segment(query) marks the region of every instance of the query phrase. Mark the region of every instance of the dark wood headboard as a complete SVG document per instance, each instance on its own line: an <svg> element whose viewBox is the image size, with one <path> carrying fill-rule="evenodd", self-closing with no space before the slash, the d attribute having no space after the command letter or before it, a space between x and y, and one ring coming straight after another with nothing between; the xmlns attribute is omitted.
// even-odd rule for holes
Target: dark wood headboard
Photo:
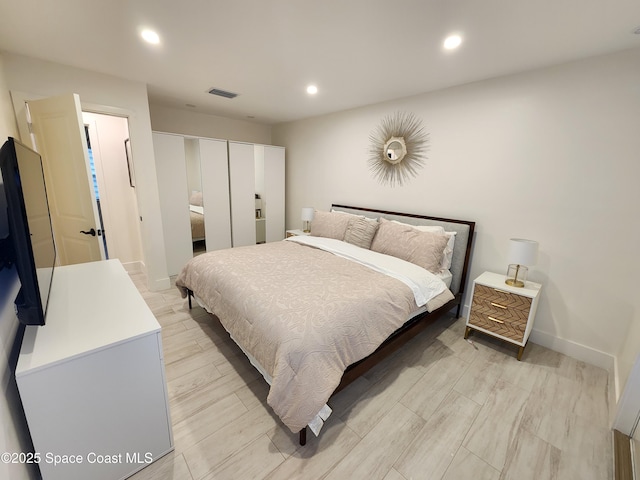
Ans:
<svg viewBox="0 0 640 480"><path fill-rule="evenodd" d="M403 213L367 208L333 204L332 210L361 215L371 218L383 217L389 220L394 220L413 225L434 225L441 226L447 231L456 231L456 236L451 270L452 280L450 289L454 295L463 294L467 278L475 226L476 222L415 214Z"/></svg>

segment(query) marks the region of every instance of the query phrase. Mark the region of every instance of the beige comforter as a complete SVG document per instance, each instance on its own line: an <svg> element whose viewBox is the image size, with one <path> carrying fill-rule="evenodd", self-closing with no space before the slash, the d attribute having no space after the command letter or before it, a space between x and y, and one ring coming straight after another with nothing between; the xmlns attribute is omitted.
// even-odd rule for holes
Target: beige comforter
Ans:
<svg viewBox="0 0 640 480"><path fill-rule="evenodd" d="M205 238L204 215L198 212L190 211L191 236L193 241L200 240Z"/></svg>
<svg viewBox="0 0 640 480"><path fill-rule="evenodd" d="M237 343L257 360L272 379L267 402L292 432L300 431L317 415L339 383L346 367L370 354L418 308L411 289L400 281L349 260L318 249L288 241L210 252L196 257L185 266L175 282L185 297L187 287L215 314ZM430 309L454 297L446 290L426 306Z"/></svg>

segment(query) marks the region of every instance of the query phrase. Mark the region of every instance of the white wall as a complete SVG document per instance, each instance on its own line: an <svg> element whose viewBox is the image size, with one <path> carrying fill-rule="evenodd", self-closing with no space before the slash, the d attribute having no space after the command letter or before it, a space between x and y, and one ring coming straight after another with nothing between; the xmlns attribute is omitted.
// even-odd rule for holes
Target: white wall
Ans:
<svg viewBox="0 0 640 480"><path fill-rule="evenodd" d="M637 183L640 176L640 49L521 74L505 77L273 127L272 142L287 147L287 228L301 228L300 209L306 205L328 210L332 202L477 221L470 281L484 271L506 272L508 239L514 236L540 241L539 263L530 270L529 279L544 284L532 340L600 365L611 368L628 335L640 322L640 302L634 275L639 269L640 224L638 220L640 193ZM406 187L382 187L371 175L367 165L369 136L384 116L405 110L422 119L430 136L430 150L425 168ZM628 349L637 352L640 348L637 340Z"/></svg>
<svg viewBox="0 0 640 480"><path fill-rule="evenodd" d="M251 143L266 144L271 144L271 127L263 124L200 113L196 111L190 111L153 104L149 105L152 127L154 131L210 138L240 141Z"/></svg>
<svg viewBox="0 0 640 480"><path fill-rule="evenodd" d="M171 285L167 273L159 203L147 93L145 84L63 65L12 54L5 54L5 71L8 89L43 96L52 96L65 93L76 93L80 95L83 109L89 106L104 106L106 110L112 109L129 116L129 125L135 169L137 198L140 216L144 219L140 225L146 270L150 289L155 290L167 288Z"/></svg>
<svg viewBox="0 0 640 480"><path fill-rule="evenodd" d="M14 309L14 301L20 286L16 272L14 268L0 270L0 389L3 394L0 398L0 424L2 428L0 432L0 452L27 452L31 446L27 427L20 401L14 374L15 362L16 336L19 324ZM0 53L0 145L10 136L17 138L17 130L4 73L5 69L4 58ZM36 478L36 469L23 464L11 464L0 462L0 478L23 479ZM8 234L8 229L6 215L6 203L0 175L0 239Z"/></svg>

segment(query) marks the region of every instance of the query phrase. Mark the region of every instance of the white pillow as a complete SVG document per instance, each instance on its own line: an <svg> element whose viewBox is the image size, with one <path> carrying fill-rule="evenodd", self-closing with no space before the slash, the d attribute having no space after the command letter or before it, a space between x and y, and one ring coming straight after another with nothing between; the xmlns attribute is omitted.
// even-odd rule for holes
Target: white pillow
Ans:
<svg viewBox="0 0 640 480"><path fill-rule="evenodd" d="M454 250L455 236L457 232L449 232L445 231L445 233L449 238L447 245L444 250L442 264L441 266L442 270L450 270Z"/></svg>
<svg viewBox="0 0 640 480"><path fill-rule="evenodd" d="M420 231L439 232L444 232L444 228L440 226L415 225L404 223L396 220L392 220L392 222L403 226L407 226L416 229Z"/></svg>

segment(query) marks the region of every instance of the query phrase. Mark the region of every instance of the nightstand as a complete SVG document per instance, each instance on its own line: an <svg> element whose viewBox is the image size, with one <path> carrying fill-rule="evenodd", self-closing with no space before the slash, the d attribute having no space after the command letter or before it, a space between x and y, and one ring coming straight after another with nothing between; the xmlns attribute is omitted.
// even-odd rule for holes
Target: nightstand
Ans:
<svg viewBox="0 0 640 480"><path fill-rule="evenodd" d="M539 298L541 288L540 284L527 281L524 287L518 288L505 284L505 275L489 272L485 272L474 280L472 295L472 302L467 320L464 338L466 339L472 331L478 331L501 339L519 346L517 358L520 361L532 329Z"/></svg>
<svg viewBox="0 0 640 480"><path fill-rule="evenodd" d="M286 238L292 237L293 236L310 235L310 232L305 232L302 230L298 229L295 229L291 230L286 230Z"/></svg>

